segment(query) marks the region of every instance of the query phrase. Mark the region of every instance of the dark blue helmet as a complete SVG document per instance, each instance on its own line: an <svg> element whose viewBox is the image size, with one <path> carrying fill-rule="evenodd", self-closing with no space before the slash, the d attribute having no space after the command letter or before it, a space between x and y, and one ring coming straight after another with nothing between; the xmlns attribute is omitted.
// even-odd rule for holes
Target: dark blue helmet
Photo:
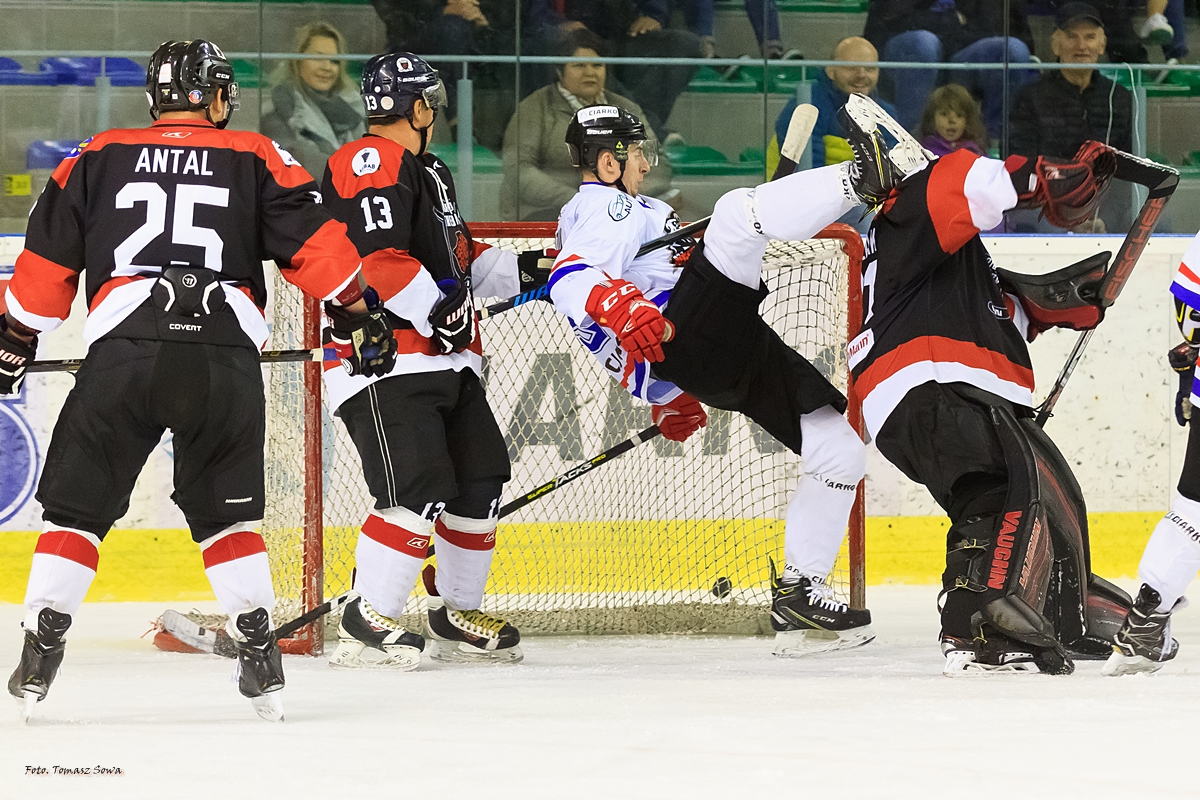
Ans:
<svg viewBox="0 0 1200 800"><path fill-rule="evenodd" d="M187 41L166 41L151 56L147 72L146 91L152 117L157 120L162 112L206 110L220 92L229 107L228 115L217 126L223 129L238 106L238 85L235 80L232 65L218 46L202 39Z"/></svg>
<svg viewBox="0 0 1200 800"><path fill-rule="evenodd" d="M446 91L437 71L421 58L409 52L395 52L379 55L369 60L365 65L361 84L361 91L368 119L378 121L384 118L404 117L412 124L412 108L417 97L422 97L431 110L436 111L447 104Z"/></svg>

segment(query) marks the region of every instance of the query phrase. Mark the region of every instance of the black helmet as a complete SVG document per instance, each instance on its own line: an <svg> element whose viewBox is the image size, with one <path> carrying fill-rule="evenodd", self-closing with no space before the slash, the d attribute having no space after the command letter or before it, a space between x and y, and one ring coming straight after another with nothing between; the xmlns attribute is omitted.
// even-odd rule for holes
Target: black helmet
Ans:
<svg viewBox="0 0 1200 800"><path fill-rule="evenodd" d="M185 42L175 41L164 42L151 57L147 71L146 90L152 116L156 121L163 112L205 110L207 116L209 107L220 91L230 109L224 120L216 124L218 128L224 128L238 106L238 85L235 81L232 65L218 46L205 40L197 39Z"/></svg>
<svg viewBox="0 0 1200 800"><path fill-rule="evenodd" d="M404 117L412 122L412 108L416 97L422 97L433 111L447 104L446 93L438 72L420 57L408 52L395 52L379 55L369 60L365 65L361 85L361 91L368 118Z"/></svg>
<svg viewBox="0 0 1200 800"><path fill-rule="evenodd" d="M621 165L623 173L629 150L634 144L641 144L646 157L652 166L657 164L657 149L649 138L645 126L637 116L619 107L608 105L598 105L580 109L569 123L565 139L574 166L595 172L600 153L609 149Z"/></svg>

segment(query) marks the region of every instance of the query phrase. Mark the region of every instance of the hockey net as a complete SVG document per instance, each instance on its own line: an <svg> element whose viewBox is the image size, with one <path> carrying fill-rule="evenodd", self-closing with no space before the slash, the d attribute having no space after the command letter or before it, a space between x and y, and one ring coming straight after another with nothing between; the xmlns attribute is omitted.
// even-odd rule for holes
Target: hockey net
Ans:
<svg viewBox="0 0 1200 800"><path fill-rule="evenodd" d="M484 609L513 621L523 635L545 633L769 632L769 558L782 567L784 514L799 473L799 459L742 416L710 408L708 426L683 445L656 438L502 519ZM350 589L357 529L373 504L363 481L357 454L341 422L322 409L318 363L268 366L267 511L263 529L278 593L277 624ZM547 303L533 302L483 321L486 388L513 461L504 501L520 496L651 424L648 408L632 401L576 339L564 318ZM833 225L813 240L773 243L764 260L764 277L771 291L761 311L780 336L850 396L850 421L862 431L860 409L849 389L845 345L860 315L862 239L850 226ZM314 348L318 340L316 306L280 278L275 281L270 349ZM860 487L846 543L830 578L837 593L856 607L864 607L863 496ZM495 246L519 251L553 246L553 223L473 224L474 237ZM334 635L336 620L327 618L324 631L306 629L288 649L319 653L323 635ZM421 632L427 598L419 581L406 610L405 626Z"/></svg>

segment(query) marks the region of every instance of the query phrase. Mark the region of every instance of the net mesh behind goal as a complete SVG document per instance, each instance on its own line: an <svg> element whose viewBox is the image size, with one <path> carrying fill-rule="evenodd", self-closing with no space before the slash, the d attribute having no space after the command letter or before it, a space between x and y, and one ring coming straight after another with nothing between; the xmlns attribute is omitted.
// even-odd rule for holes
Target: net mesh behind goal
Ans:
<svg viewBox="0 0 1200 800"><path fill-rule="evenodd" d="M484 609L509 619L526 635L539 633L768 632L768 558L782 566L784 513L799 474L799 459L742 416L710 408L708 426L682 445L658 437L502 519ZM362 478L359 460L342 423L320 407L318 364L271 364L268 382L267 514L263 527L279 599L275 620L283 622L350 588L357 529L373 505ZM521 495L651 424L649 408L633 401L576 339L565 319L549 303L533 302L483 321L486 389L513 463L504 501ZM862 243L854 229L836 224L811 241L773 243L764 260L764 277L771 291L760 310L775 330L843 391L849 391L845 344L856 320ZM271 350L315 345L315 305L279 278L274 287ZM830 579L838 593L857 607L863 607L862 487L847 542ZM503 249L524 250L553 246L553 224L473 224L475 238ZM406 627L423 631L424 589L418 584L406 610ZM310 634L292 649L319 652L321 637ZM862 430L858 406L851 396L850 422Z"/></svg>

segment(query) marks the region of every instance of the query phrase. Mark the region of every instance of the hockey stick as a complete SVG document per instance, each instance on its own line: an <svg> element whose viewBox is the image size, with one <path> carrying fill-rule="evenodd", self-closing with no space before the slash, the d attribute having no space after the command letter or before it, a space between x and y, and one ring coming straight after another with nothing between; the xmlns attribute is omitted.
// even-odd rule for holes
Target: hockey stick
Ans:
<svg viewBox="0 0 1200 800"><path fill-rule="evenodd" d="M322 361L324 357L324 348L312 348L314 349L266 351L261 352L259 360L263 363L277 363ZM84 359L63 359L61 360L46 360L31 362L26 369L28 373L37 373L63 371L76 371L82 366Z"/></svg>
<svg viewBox="0 0 1200 800"><path fill-rule="evenodd" d="M1098 289L1098 304L1105 309L1113 305L1129 278L1152 233L1165 206L1178 185L1179 175L1177 170L1114 149L1117 159L1117 169L1114 178L1145 186L1149 189L1147 197ZM1082 332L1049 394L1038 409L1036 422L1039 427L1044 427L1061 395L1068 380L1080 361L1095 328Z"/></svg>
<svg viewBox="0 0 1200 800"><path fill-rule="evenodd" d="M812 104L800 104L794 111L789 123L784 142L780 143L780 161L771 179L773 181L793 173L806 149L818 118L818 110Z"/></svg>

